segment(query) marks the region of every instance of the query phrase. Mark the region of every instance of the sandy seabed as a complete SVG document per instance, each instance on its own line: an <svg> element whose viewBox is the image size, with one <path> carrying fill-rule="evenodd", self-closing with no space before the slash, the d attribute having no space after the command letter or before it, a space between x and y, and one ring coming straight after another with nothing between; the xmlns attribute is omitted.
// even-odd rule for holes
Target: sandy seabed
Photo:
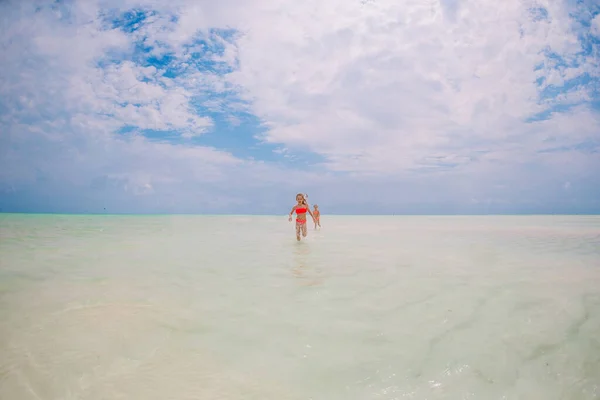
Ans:
<svg viewBox="0 0 600 400"><path fill-rule="evenodd" d="M306 241L296 243L293 225L284 217L0 215L0 399L361 399L600 399L600 216L513 217L322 217L322 230L310 230Z"/></svg>

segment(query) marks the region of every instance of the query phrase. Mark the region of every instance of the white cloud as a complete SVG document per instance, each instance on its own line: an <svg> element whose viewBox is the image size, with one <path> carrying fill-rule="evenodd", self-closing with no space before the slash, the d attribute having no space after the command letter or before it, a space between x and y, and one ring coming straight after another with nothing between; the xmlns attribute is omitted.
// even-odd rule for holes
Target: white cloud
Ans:
<svg viewBox="0 0 600 400"><path fill-rule="evenodd" d="M600 118L586 103L595 98L600 71L597 51L585 55L579 37L581 29L570 16L571 4L563 1L502 1L436 0L316 1L258 0L250 3L237 0L217 2L182 0L102 0L73 3L66 7L34 13L36 2L4 2L0 41L9 65L0 72L0 90L6 94L0 118L3 127L0 178L6 186L39 179L38 169L80 185L103 181L148 197L187 186L222 183L221 195L230 205L238 201L230 188L240 186L258 191L275 184L290 184L291 175L312 186L333 185L337 193L330 198L345 201L343 185L382 185L361 195L382 198L385 192L396 202L397 194L381 187L388 185L413 188L402 199L417 202L434 188L444 187L445 199L519 199L515 191L534 187L546 194L568 181L572 193L579 183L596 179L588 173L600 166L596 155L567 150L577 143L600 141ZM267 128L263 140L279 145L291 160L297 150L309 150L325 158L319 175L300 170L280 172L276 166L239 159L215 149L151 142L140 137L120 137L114 133L121 127L174 131L188 139L205 133L215 125L210 116L197 113L190 100L200 97L204 108L218 112L249 111L261 119ZM173 51L175 66L186 74L168 79L156 68L135 63L135 43L154 46L153 55L160 56ZM155 10L133 34L111 29L106 17L135 8ZM193 53L201 51L212 61L232 68L228 75L195 69ZM559 105L573 108L554 113L547 121L528 122L529 118ZM208 33L208 28L233 29L236 35L227 39ZM225 49L214 54L195 41L201 37ZM592 83L568 86L585 74L592 78ZM598 34L600 23L596 16L589 32ZM225 116L234 126L243 123L237 116ZM49 143L45 150L35 148L36 139ZM563 147L563 152L542 153L538 151ZM113 57L126 59L119 64L107 62ZM329 173L348 173L331 179Z"/></svg>
<svg viewBox="0 0 600 400"><path fill-rule="evenodd" d="M466 145L475 138L495 139L499 145L516 131L505 129L509 125L525 136L532 128L523 120L546 108L538 101L539 91L535 81L541 72L534 71L537 65L548 61L542 52L548 47L567 59L574 59L581 49L575 33L571 30L566 9L559 3L548 3L548 20L530 21L527 4L517 1L496 2L488 1L460 2L452 18L446 18L444 7L436 1L380 1L368 3L336 1L326 4L306 2L285 8L281 3L266 10L253 4L254 15L239 22L246 34L238 41L240 70L232 75L232 80L246 89L257 114L267 120L272 126L265 139L292 147L307 147L328 157L332 168L349 170L377 168L382 171L400 171L429 155L445 151L456 131L468 131ZM578 65L555 72L547 67L541 71L548 79L546 83L559 84L582 73L582 67ZM563 102L586 100L583 92L565 96ZM589 60L579 57L584 67Z"/></svg>
<svg viewBox="0 0 600 400"><path fill-rule="evenodd" d="M592 20L591 25L592 34L596 35L596 36L600 37L600 14L599 14Z"/></svg>
<svg viewBox="0 0 600 400"><path fill-rule="evenodd" d="M98 8L91 2L73 4L68 15L59 16L45 3L46 8L34 14L34 3L29 6L13 2L0 7L12 19L2 21L2 45L10 62L0 73L0 86L6 95L2 101L0 145L0 181L3 192L32 189L42 196L48 189L52 192L92 192L92 197L107 193L120 199L120 193L154 198L153 204L158 207L171 204L175 212L184 201L190 207L194 205L194 198L203 197L218 184L226 187L237 183L250 188L263 182L286 183L285 173L253 162L245 162L226 152L207 147L154 143L140 136L119 136L115 131L128 124L138 129L173 130L188 138L205 132L213 124L209 117L196 114L189 101L196 93L182 85L180 80L163 78L160 70L131 62L99 64L111 53L131 55L135 38L113 29L108 29L98 16ZM210 82L214 77L197 74L195 78ZM229 204L227 196L221 194L222 204ZM177 200L169 199L171 193Z"/></svg>
<svg viewBox="0 0 600 400"><path fill-rule="evenodd" d="M166 130L178 130L188 137L203 133L213 124L209 117L196 115L188 103L193 94L187 90L161 78L155 68L144 67L131 62L110 65L101 69L97 64L111 52L129 53L133 51L133 39L117 29L107 29L97 14L98 10L90 3L69 7L74 23L65 23L56 17L56 13L48 9L35 14L25 7L23 14L7 31L3 39L11 60L28 62L29 65L14 66L3 72L2 82L6 93L20 93L22 98L28 101L21 106L26 106L25 114L30 115L29 109L61 108L76 118L82 113L93 118L99 115L111 116L107 128L112 129L119 125L133 125L143 129ZM34 23L25 28L33 14ZM40 104L41 100L51 104Z"/></svg>

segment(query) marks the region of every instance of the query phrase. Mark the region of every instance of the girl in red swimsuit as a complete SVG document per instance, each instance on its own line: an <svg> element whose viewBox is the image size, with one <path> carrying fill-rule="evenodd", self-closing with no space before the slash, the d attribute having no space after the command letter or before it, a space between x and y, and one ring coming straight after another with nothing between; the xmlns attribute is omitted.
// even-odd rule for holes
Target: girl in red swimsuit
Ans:
<svg viewBox="0 0 600 400"><path fill-rule="evenodd" d="M291 223L293 214L295 211L297 215L296 222L296 235L297 241L301 241L301 233L303 238L307 236L306 217L306 213L310 214L314 223L315 218L307 203L303 194L297 194L296 199L297 201L297 205L293 206L289 215L289 220Z"/></svg>

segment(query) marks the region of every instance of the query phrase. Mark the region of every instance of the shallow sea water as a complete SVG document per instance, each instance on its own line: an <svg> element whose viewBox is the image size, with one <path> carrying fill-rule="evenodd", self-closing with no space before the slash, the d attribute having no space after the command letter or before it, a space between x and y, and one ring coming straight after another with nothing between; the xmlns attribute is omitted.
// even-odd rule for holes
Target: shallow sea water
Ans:
<svg viewBox="0 0 600 400"><path fill-rule="evenodd" d="M296 242L293 225L284 217L208 216L81 216L0 214L0 399L14 400L29 399L324 399L600 399L600 216L366 217L322 216L322 230L309 229L307 241Z"/></svg>

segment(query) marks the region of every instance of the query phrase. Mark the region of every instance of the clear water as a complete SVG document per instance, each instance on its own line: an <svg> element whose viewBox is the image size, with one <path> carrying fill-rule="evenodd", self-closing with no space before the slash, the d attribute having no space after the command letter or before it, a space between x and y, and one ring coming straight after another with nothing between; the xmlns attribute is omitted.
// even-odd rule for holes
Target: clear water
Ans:
<svg viewBox="0 0 600 400"><path fill-rule="evenodd" d="M600 399L600 216L507 217L323 217L321 231L310 230L306 241L296 243L293 223L282 217L0 215L0 399L324 399Z"/></svg>

